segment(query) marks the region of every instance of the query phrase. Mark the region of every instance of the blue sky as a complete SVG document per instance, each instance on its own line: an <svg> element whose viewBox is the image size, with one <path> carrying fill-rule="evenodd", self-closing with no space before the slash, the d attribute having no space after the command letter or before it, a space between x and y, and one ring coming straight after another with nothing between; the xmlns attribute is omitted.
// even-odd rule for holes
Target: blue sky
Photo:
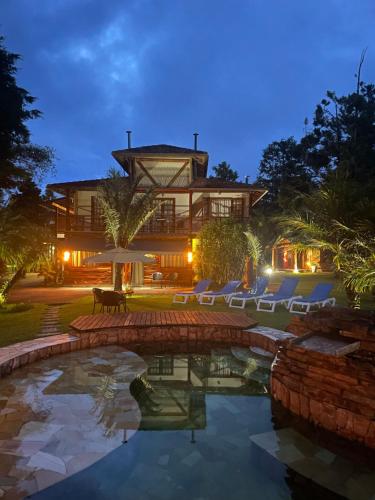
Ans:
<svg viewBox="0 0 375 500"><path fill-rule="evenodd" d="M239 171L241 178L248 174L254 180L262 151L271 141L302 133L304 117L309 117L328 88L346 94L354 89L354 75L362 48L369 47L362 77L367 81L375 81L375 2L370 0L154 0L0 0L0 33L5 35L7 49L23 55L17 81L38 98L37 107L43 111L43 119L30 123L34 142L51 146L56 150L56 174L46 180L69 180L100 177L114 164L109 152L126 146L126 129L133 130L133 146L162 143L192 147L194 131L200 132L199 147L210 153L210 165L226 160Z"/></svg>

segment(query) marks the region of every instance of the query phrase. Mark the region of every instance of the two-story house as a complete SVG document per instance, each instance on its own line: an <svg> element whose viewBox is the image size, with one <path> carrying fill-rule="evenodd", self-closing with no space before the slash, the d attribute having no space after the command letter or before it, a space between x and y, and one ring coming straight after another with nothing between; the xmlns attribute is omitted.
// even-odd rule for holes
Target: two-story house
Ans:
<svg viewBox="0 0 375 500"><path fill-rule="evenodd" d="M134 264L131 274L133 285L150 284L154 272L159 271L165 274L178 273L180 284L189 285L192 281L192 267L197 234L205 222L214 218L230 217L244 221L249 220L252 207L265 195L265 190L246 183L225 181L207 177L208 161L208 153L203 151L167 145L153 145L112 151L112 155L129 177L129 182L142 175L139 190L147 186L154 186L158 197L163 200L153 215L136 236L131 245L131 249L136 249L155 256L155 265ZM87 180L50 184L47 188L62 196L53 202L56 213L56 222L57 250L61 260L65 261L65 283L85 283L110 282L112 278L110 266L85 266L83 262L85 258L112 246L105 238L103 222L96 192L103 179Z"/></svg>

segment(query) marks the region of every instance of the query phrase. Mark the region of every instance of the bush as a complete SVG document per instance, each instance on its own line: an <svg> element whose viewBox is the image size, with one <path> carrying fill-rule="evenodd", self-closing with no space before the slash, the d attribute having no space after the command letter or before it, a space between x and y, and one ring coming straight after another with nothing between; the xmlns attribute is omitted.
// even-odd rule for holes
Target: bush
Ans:
<svg viewBox="0 0 375 500"><path fill-rule="evenodd" d="M21 303L17 303L19 304L14 304L6 306L3 310L4 313L15 313L24 312L29 310L33 308L34 306L31 304Z"/></svg>
<svg viewBox="0 0 375 500"><path fill-rule="evenodd" d="M205 224L198 235L199 243L197 265L197 272L199 276L212 279L220 285L225 284L228 280L242 279L244 273L246 258L248 254L248 246L243 224L237 223L229 218L225 218L211 221Z"/></svg>

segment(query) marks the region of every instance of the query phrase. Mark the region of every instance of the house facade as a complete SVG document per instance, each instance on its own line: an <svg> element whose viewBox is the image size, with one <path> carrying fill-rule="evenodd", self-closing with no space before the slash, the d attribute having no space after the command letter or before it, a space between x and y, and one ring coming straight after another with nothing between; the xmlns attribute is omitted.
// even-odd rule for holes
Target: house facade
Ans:
<svg viewBox="0 0 375 500"><path fill-rule="evenodd" d="M204 151L167 145L153 145L112 151L112 155L127 175L130 182L140 176L139 191L152 186L157 194L157 199L161 200L152 216L143 226L129 248L155 255L155 263L150 265L142 264L133 264L131 275L125 276L125 281L131 280L133 285L146 285L151 283L153 273L157 271L166 275L177 272L179 285L188 285L192 284L194 255L197 242L196 238L202 226L211 219L229 217L245 222L250 220L252 208L267 192L263 189L246 183L225 181L207 177L209 155ZM103 221L97 195L99 187L103 179L85 180L51 184L47 187L59 196L53 202L55 213L55 226L57 241L57 255L64 264L64 283L69 284L87 284L112 281L111 266L86 266L83 261L87 257L106 250L112 246L105 238Z"/></svg>

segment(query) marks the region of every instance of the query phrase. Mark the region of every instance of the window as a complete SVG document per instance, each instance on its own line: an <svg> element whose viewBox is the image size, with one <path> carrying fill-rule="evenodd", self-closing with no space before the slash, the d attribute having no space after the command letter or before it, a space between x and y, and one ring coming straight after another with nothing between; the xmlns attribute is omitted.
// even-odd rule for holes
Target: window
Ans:
<svg viewBox="0 0 375 500"><path fill-rule="evenodd" d="M148 369L148 375L158 375L162 376L173 375L174 362L173 356L163 356L159 357L155 357L149 364Z"/></svg>
<svg viewBox="0 0 375 500"><path fill-rule="evenodd" d="M91 230L94 231L98 231L103 229L104 225L102 217L102 210L100 205L96 196L92 196L91 199Z"/></svg>
<svg viewBox="0 0 375 500"><path fill-rule="evenodd" d="M243 198L210 198L210 213L212 217L239 217L239 218L243 216Z"/></svg>

